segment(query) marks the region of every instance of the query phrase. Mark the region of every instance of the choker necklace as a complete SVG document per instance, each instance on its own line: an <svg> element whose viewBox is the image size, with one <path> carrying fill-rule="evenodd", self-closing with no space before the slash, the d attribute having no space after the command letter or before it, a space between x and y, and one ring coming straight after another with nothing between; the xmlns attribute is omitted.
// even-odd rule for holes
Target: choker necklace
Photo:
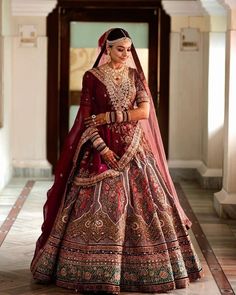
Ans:
<svg viewBox="0 0 236 295"><path fill-rule="evenodd" d="M125 73L125 69L126 67L124 65L121 67L117 69L113 68L108 64L107 63L108 67L108 71L112 79L117 83L119 83L122 79L123 78Z"/></svg>

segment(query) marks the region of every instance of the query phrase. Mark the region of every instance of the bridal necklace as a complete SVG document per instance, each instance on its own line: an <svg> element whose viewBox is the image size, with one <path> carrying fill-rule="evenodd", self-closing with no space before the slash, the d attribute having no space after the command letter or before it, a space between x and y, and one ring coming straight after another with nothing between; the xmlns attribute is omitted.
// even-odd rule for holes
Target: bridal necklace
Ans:
<svg viewBox="0 0 236 295"><path fill-rule="evenodd" d="M113 68L108 64L107 72L109 72L110 76L114 81L114 82L119 83L123 80L122 78L124 77L125 73L125 68L127 68L123 65L122 67L115 69L117 68Z"/></svg>
<svg viewBox="0 0 236 295"><path fill-rule="evenodd" d="M130 101L130 97L131 83L128 74L128 67L126 66L125 65L118 69L114 69L109 66L107 63L104 67L104 78L107 90L113 106L115 110L127 110L129 107Z"/></svg>

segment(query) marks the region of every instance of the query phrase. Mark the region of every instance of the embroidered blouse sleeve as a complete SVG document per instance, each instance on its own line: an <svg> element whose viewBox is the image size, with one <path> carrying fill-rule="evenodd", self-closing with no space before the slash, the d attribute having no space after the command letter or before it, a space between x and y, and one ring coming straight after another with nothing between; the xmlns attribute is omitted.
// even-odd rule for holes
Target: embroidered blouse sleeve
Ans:
<svg viewBox="0 0 236 295"><path fill-rule="evenodd" d="M137 105L138 105L143 102L149 102L150 100L150 98L147 92L146 91L144 86L137 71L135 73L134 79L135 78L136 95L136 101Z"/></svg>

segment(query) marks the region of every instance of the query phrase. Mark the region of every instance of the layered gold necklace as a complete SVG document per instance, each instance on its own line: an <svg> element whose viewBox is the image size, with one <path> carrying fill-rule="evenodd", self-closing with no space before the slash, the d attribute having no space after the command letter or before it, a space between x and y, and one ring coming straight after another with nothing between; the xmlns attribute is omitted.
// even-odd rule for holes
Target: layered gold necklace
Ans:
<svg viewBox="0 0 236 295"><path fill-rule="evenodd" d="M105 69L106 73L111 77L109 78L112 78L115 83L119 84L123 80L124 76L126 73L126 71L124 71L128 68L123 65L122 67L116 69L111 67L108 63L107 66Z"/></svg>
<svg viewBox="0 0 236 295"><path fill-rule="evenodd" d="M123 66L118 69L114 69L112 68L107 64L103 66L104 72L104 81L113 106L115 110L127 110L129 109L130 99L131 82L128 75L128 68L127 66Z"/></svg>

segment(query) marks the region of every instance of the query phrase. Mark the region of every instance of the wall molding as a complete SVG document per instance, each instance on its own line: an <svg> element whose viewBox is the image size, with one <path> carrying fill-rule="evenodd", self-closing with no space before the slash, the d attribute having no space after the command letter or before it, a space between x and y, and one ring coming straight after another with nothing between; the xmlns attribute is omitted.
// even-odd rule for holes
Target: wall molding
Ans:
<svg viewBox="0 0 236 295"><path fill-rule="evenodd" d="M234 0L216 0L218 3L222 5L228 9L232 9L232 10L236 9L236 1Z"/></svg>
<svg viewBox="0 0 236 295"><path fill-rule="evenodd" d="M52 168L50 163L46 160L14 160L12 161L13 169L13 176L16 177L31 177L48 178L52 177Z"/></svg>
<svg viewBox="0 0 236 295"><path fill-rule="evenodd" d="M162 5L164 9L166 12L167 13L172 16L201 16L205 14L206 15L207 14L206 12L199 1L181 1L175 0L177 1L167 0L163 0L162 3Z"/></svg>
<svg viewBox="0 0 236 295"><path fill-rule="evenodd" d="M198 160L168 160L168 167L171 168L195 168L193 169L200 167L203 163L202 161Z"/></svg>
<svg viewBox="0 0 236 295"><path fill-rule="evenodd" d="M227 11L224 4L216 0L212 1L213 0L200 0L202 7L204 8L208 15L215 16L225 16L227 13Z"/></svg>
<svg viewBox="0 0 236 295"><path fill-rule="evenodd" d="M57 4L57 0L39 0L41 1L35 0L11 0L11 5L12 15L15 16L42 16L46 17L56 6Z"/></svg>

